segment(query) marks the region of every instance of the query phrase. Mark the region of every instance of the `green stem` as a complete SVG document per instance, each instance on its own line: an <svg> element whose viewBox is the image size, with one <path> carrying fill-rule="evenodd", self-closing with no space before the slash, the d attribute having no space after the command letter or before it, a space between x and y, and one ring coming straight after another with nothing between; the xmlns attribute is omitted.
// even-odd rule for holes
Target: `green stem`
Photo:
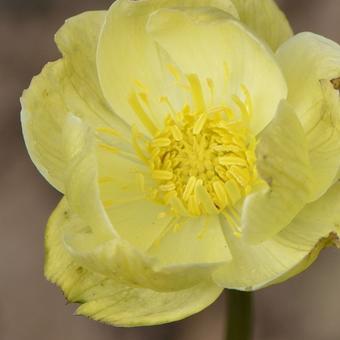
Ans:
<svg viewBox="0 0 340 340"><path fill-rule="evenodd" d="M228 296L227 303L228 305L227 310L228 316L227 335L226 340L251 340L252 336L252 293L233 290L228 290Z"/></svg>

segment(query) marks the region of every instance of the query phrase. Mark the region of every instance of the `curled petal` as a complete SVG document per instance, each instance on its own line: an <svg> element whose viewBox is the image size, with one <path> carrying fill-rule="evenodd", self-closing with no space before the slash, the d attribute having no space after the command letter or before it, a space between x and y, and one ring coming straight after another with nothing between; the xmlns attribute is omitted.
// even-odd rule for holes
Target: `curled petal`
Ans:
<svg viewBox="0 0 340 340"><path fill-rule="evenodd" d="M276 117L261 134L257 148L257 165L260 176L265 180L269 186L246 197L242 212L242 227L245 239L251 242L256 243L261 242L273 236L288 225L309 200L312 188L311 175L311 171L306 140L304 132L300 122L290 105L283 101L278 110Z"/></svg>
<svg viewBox="0 0 340 340"><path fill-rule="evenodd" d="M301 33L288 40L277 52L278 61L281 65L289 87L288 100L294 107L301 121L307 137L308 148L311 161L315 186L311 200L315 200L325 193L333 182L338 178L337 174L340 166L340 93L335 81L340 78L340 45L323 37L310 33Z"/></svg>
<svg viewBox="0 0 340 340"><path fill-rule="evenodd" d="M224 224L224 228L228 241L233 259L216 270L213 276L216 283L224 287L242 290L255 290L276 283L284 281L306 269L317 257L318 253L326 246L335 245L339 248L340 218L340 186L339 181L320 199L305 206L302 210L285 229L272 238L257 245L251 245L247 242L234 236L230 227Z"/></svg>

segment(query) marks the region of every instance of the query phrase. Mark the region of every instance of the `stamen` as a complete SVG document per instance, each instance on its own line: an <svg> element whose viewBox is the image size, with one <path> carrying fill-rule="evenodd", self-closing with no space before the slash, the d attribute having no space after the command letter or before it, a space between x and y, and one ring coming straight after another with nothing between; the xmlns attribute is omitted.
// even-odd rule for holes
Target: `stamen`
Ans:
<svg viewBox="0 0 340 340"><path fill-rule="evenodd" d="M183 137L182 133L179 128L175 125L171 126L171 131L172 135L176 141L181 141Z"/></svg>
<svg viewBox="0 0 340 340"><path fill-rule="evenodd" d="M139 144L139 140L140 134L137 129L137 128L133 126L131 129L132 135L132 145L134 148L137 154L143 161L147 162L147 157L143 152Z"/></svg>
<svg viewBox="0 0 340 340"><path fill-rule="evenodd" d="M173 173L169 171L161 170L154 170L152 173L154 179L163 180L171 180L173 177Z"/></svg>
<svg viewBox="0 0 340 340"><path fill-rule="evenodd" d="M160 190L165 191L163 192L168 192L172 191L176 189L176 185L172 182L167 183L169 184L160 185Z"/></svg>
<svg viewBox="0 0 340 340"><path fill-rule="evenodd" d="M112 128L106 127L100 127L102 128L97 128L96 131L99 132L107 134L111 136L118 137L120 137L120 133Z"/></svg>
<svg viewBox="0 0 340 340"><path fill-rule="evenodd" d="M157 132L157 128L156 127L152 121L149 116L144 110L139 101L138 98L134 92L129 98L129 102L132 108L141 122L153 136Z"/></svg>
<svg viewBox="0 0 340 340"><path fill-rule="evenodd" d="M162 98L161 96L160 102L166 104L170 110L170 111L174 116L176 113L176 112L170 101L168 97L164 96Z"/></svg>
<svg viewBox="0 0 340 340"><path fill-rule="evenodd" d="M178 69L172 64L168 64L167 67L171 75L178 81L180 80L180 73Z"/></svg>
<svg viewBox="0 0 340 340"><path fill-rule="evenodd" d="M247 108L248 113L251 114L252 114L253 110L251 95L250 95L249 91L246 86L242 84L241 87L241 89L243 93L245 96L245 101Z"/></svg>
<svg viewBox="0 0 340 340"><path fill-rule="evenodd" d="M234 236L238 238L241 238L242 234L242 232L239 226L234 220L228 213L227 211L223 211L221 212L224 217L225 217L227 221L229 226L232 228Z"/></svg>
<svg viewBox="0 0 340 340"><path fill-rule="evenodd" d="M244 103L244 101L243 103L239 97L234 95L233 97L232 95L232 99L234 102L238 107L239 108L242 115L242 118L246 120L249 118L249 113L247 108Z"/></svg>
<svg viewBox="0 0 340 340"><path fill-rule="evenodd" d="M193 193L196 183L197 180L195 176L191 176L188 181L183 194L183 199L184 201L188 201L190 195Z"/></svg>
<svg viewBox="0 0 340 340"><path fill-rule="evenodd" d="M195 123L193 127L193 133L194 135L198 135L201 131L202 130L207 119L207 115L205 114L201 114Z"/></svg>
<svg viewBox="0 0 340 340"><path fill-rule="evenodd" d="M224 184L224 185L229 198L232 203L233 204L234 204L239 201L241 197L241 193L237 184L235 180L231 179Z"/></svg>
<svg viewBox="0 0 340 340"><path fill-rule="evenodd" d="M234 177L241 185L243 187L245 187L246 186L248 181L247 178L248 175L246 171L244 171L240 168L235 166L231 166L230 170L229 170L230 172Z"/></svg>
<svg viewBox="0 0 340 340"><path fill-rule="evenodd" d="M217 197L219 201L221 206L227 206L229 202L228 198L223 182L219 181L215 181L214 183L213 181L213 187Z"/></svg>
<svg viewBox="0 0 340 340"><path fill-rule="evenodd" d="M207 214L216 214L218 211L211 198L211 197L205 187L201 184L200 183L197 187L196 185L196 193L197 197L202 205L204 209Z"/></svg>
<svg viewBox="0 0 340 340"><path fill-rule="evenodd" d="M106 144L99 144L98 146L102 149L109 152L116 154L119 152L119 149L115 147L110 146Z"/></svg>
<svg viewBox="0 0 340 340"><path fill-rule="evenodd" d="M210 102L212 106L214 104L215 94L214 82L213 81L211 78L207 78L207 84L210 91Z"/></svg>
<svg viewBox="0 0 340 340"><path fill-rule="evenodd" d="M191 74L187 76L187 77L190 84L194 102L195 104L196 110L199 112L203 112L205 109L205 105L203 93L201 86L200 80L196 74Z"/></svg>
<svg viewBox="0 0 340 340"><path fill-rule="evenodd" d="M228 167L229 166L234 165L245 166L246 168L247 164L247 161L243 158L235 156L225 156L223 157L219 157L218 159L220 164Z"/></svg>
<svg viewBox="0 0 340 340"><path fill-rule="evenodd" d="M188 204L188 211L190 211L190 213L194 215L199 216L201 213L199 202L196 195L193 195L189 197Z"/></svg>
<svg viewBox="0 0 340 340"><path fill-rule="evenodd" d="M165 147L170 145L171 144L171 140L168 138L157 138L152 141L152 145L155 147Z"/></svg>

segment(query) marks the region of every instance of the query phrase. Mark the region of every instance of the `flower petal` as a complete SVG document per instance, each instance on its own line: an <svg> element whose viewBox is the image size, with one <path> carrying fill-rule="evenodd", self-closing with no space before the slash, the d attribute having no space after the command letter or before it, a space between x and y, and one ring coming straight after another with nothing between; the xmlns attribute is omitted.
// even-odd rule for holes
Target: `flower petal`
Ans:
<svg viewBox="0 0 340 340"><path fill-rule="evenodd" d="M340 183L338 182L320 199L307 205L294 219L286 228L273 238L266 241L258 245L251 245L233 235L232 228L226 225L224 229L227 237L233 259L233 261L227 263L220 267L213 275L215 282L224 287L243 290L255 290L276 283L281 282L292 276L297 274L305 269L315 260L321 249L328 245L339 245L338 235L340 231Z"/></svg>
<svg viewBox="0 0 340 340"><path fill-rule="evenodd" d="M61 91L55 89L60 87L60 75L64 67L62 61L58 61L46 65L41 74L33 79L28 90L25 91L21 100L22 109L21 114L21 123L26 146L32 160L44 178L59 191L64 191L64 167L65 163L61 150L61 131L65 114L67 111L60 95Z"/></svg>
<svg viewBox="0 0 340 340"><path fill-rule="evenodd" d="M216 9L160 9L151 16L148 23L148 32L171 57L179 68L189 77L197 77L196 88L200 86L203 93L203 99L206 105L211 107L224 105L232 107L237 113L240 109L238 104L241 100L246 101L251 114L251 127L254 134L258 133L270 122L281 99L286 97L286 84L280 69L271 51L239 22L226 13ZM192 93L196 96L200 95L199 91L194 88ZM235 104L235 96L239 98Z"/></svg>
<svg viewBox="0 0 340 340"><path fill-rule="evenodd" d="M67 80L82 100L70 104L72 113L79 115L79 116L91 125L98 126L109 126L116 129L125 131L126 126L120 118L114 114L107 104L102 94L98 78L96 64L96 57L98 41L100 32L105 20L106 11L95 11L91 12L85 12L77 16L69 18L56 34L55 38L57 45L63 56L67 76Z"/></svg>
<svg viewBox="0 0 340 340"><path fill-rule="evenodd" d="M329 187L335 179L340 166L340 99L339 92L331 81L340 77L340 46L334 42L320 36L310 33L301 33L287 41L277 52L277 56L287 80L289 89L288 100L295 108L306 133L315 184L315 191L311 198L313 200L319 198Z"/></svg>
<svg viewBox="0 0 340 340"><path fill-rule="evenodd" d="M257 165L260 176L267 182L268 187L262 190L249 195L246 198L243 206L241 220L244 237L249 241L255 243L263 241L271 237L287 226L308 201L310 196L311 188L311 172L306 141L303 129L296 115L293 110L287 103L283 101L280 106L275 118L262 133L256 150L257 156Z"/></svg>
<svg viewBox="0 0 340 340"><path fill-rule="evenodd" d="M170 223L171 217L167 216L160 218L161 214L165 212L165 207L148 200L143 197L142 199L127 202L122 204L116 203L108 203L110 204L106 209L108 215L112 223L120 236L129 242L138 249L145 252L160 236Z"/></svg>
<svg viewBox="0 0 340 340"><path fill-rule="evenodd" d="M160 217L166 208L162 205L153 202L146 196L150 195L146 190L155 186L149 174L149 169L139 160L137 156L118 149L109 147L105 144L99 144L96 148L96 160L93 164L98 163L98 178L100 197L110 221L120 236L132 244L138 249L142 251L147 250L168 224L170 220L169 216Z"/></svg>
<svg viewBox="0 0 340 340"><path fill-rule="evenodd" d="M196 218L187 218L182 221L175 221L167 232L158 239L150 249L148 253L153 256L157 257L163 266L197 264L205 265L209 264L220 263L231 260L231 257L228 245L223 234L219 220L217 216L204 216Z"/></svg>
<svg viewBox="0 0 340 340"><path fill-rule="evenodd" d="M104 17L104 12L88 12L70 19L61 29L55 38L64 54L63 59L46 65L41 74L34 78L28 90L24 92L21 100L22 108L21 121L26 144L32 160L45 178L60 191L64 191L64 179L65 159L62 152L62 138L61 133L63 125L68 113L79 115L91 125L96 126L110 126L126 133L126 126L111 111L107 106L101 92L96 78L95 55L97 40Z"/></svg>
<svg viewBox="0 0 340 340"><path fill-rule="evenodd" d="M61 287L67 299L71 302L82 303L76 313L113 325L129 327L131 326L160 324L185 318L202 310L215 301L223 290L212 283L204 282L187 289L174 292L157 292L149 289L135 288L120 283L113 279L88 271L75 261L64 248L63 241L64 233L70 222L70 216L68 212L67 201L63 199L50 218L46 233L46 248L47 254L45 266L45 275L52 282Z"/></svg>
<svg viewBox="0 0 340 340"><path fill-rule="evenodd" d="M292 36L293 32L285 15L273 0L232 0L238 11L241 21L251 28L255 33L267 42L274 51L285 41Z"/></svg>
<svg viewBox="0 0 340 340"><path fill-rule="evenodd" d="M128 124L137 126L139 130L146 134L151 135L163 124L164 117L169 114L169 108L160 98L167 97L173 106L178 112L187 101L187 94L174 78L173 64L168 55L161 51L147 34L145 28L149 15L154 11L165 6L184 7L204 7L208 6L215 7L237 16L237 12L230 0L170 0L148 1L137 1L119 0L112 5L108 12L99 43L98 47L97 64L100 81L104 95L111 106ZM179 72L175 72L176 76L181 76Z"/></svg>

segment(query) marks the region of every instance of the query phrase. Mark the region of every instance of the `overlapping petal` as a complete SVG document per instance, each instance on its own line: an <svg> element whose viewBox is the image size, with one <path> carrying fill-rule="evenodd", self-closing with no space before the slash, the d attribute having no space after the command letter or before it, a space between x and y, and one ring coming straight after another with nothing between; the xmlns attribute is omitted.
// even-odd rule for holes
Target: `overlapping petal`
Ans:
<svg viewBox="0 0 340 340"><path fill-rule="evenodd" d="M243 290L255 290L269 285L275 283L283 281L307 268L316 258L321 249L328 245L335 245L339 246L338 235L340 231L340 184L337 183L320 199L305 206L303 210L299 213L287 227L274 237L258 245L251 245L243 240L234 236L229 225L224 224L224 230L227 236L233 260L227 263L215 272L213 276L216 283L224 287L233 288Z"/></svg>
<svg viewBox="0 0 340 340"><path fill-rule="evenodd" d="M323 37L310 33L301 33L288 40L277 52L278 61L281 65L289 86L288 100L294 107L302 123L307 137L309 152L315 180L315 189L311 200L316 199L324 193L334 181L340 166L340 101L339 92L331 81L340 77L340 46L334 42Z"/></svg>
<svg viewBox="0 0 340 340"><path fill-rule="evenodd" d="M65 167L65 158L62 151L62 135L63 125L68 114L72 113L81 117L93 126L111 126L123 133L127 133L125 124L116 116L112 112L106 104L99 87L96 74L95 57L97 41L101 26L105 16L105 12L87 12L69 20L57 34L56 39L64 55L63 59L49 64L43 69L42 73L33 79L29 89L25 91L21 100L22 106L21 120L26 144L31 157L38 169L47 180L60 191L64 191Z"/></svg>
<svg viewBox="0 0 340 340"><path fill-rule="evenodd" d="M172 9L166 8L153 13L148 22L148 32L171 57L179 69L197 81L191 83L194 96L203 98L204 103L200 105L210 108L214 106L227 105L239 113L239 107L235 101L235 95L245 101L249 92L248 107L251 112L250 123L253 133L257 134L272 120L279 102L285 98L287 90L285 81L272 53L262 42L239 22L226 13L217 9ZM199 107L195 109L205 109Z"/></svg>
<svg viewBox="0 0 340 340"><path fill-rule="evenodd" d="M172 59L158 47L146 32L146 23L151 13L160 8L167 7L214 7L237 16L237 11L230 0L223 1L219 0L187 0L183 1L177 0L142 1L135 2L126 0L119 0L114 3L108 11L99 42L97 60L98 73L104 95L111 106L127 123L137 126L139 130L151 136L157 128L161 127L165 116L169 114L169 107L160 100L163 96L167 96L175 110L179 111L190 99L183 87L176 82L176 77L184 77L178 69L174 78L174 67Z"/></svg>
<svg viewBox="0 0 340 340"><path fill-rule="evenodd" d="M280 105L276 117L261 134L257 148L257 165L260 176L264 179L269 186L246 197L242 210L241 222L244 238L251 242L257 243L265 240L273 236L289 224L296 215L304 206L309 200L311 192L313 188L311 178L311 170L306 139L302 126L294 111L290 105L283 101Z"/></svg>
<svg viewBox="0 0 340 340"><path fill-rule="evenodd" d="M214 302L223 290L210 282L202 282L190 288L173 292L159 292L142 288L137 288L123 284L112 278L108 278L94 272L89 271L73 260L69 253L64 249L64 232L71 227L81 229L87 225L76 220L70 215L66 200L63 199L50 218L46 233L46 242L47 256L45 266L45 274L48 279L60 286L69 301L82 304L77 310L77 314L84 315L103 322L118 326L128 327L142 325L154 325L179 320L198 312Z"/></svg>

